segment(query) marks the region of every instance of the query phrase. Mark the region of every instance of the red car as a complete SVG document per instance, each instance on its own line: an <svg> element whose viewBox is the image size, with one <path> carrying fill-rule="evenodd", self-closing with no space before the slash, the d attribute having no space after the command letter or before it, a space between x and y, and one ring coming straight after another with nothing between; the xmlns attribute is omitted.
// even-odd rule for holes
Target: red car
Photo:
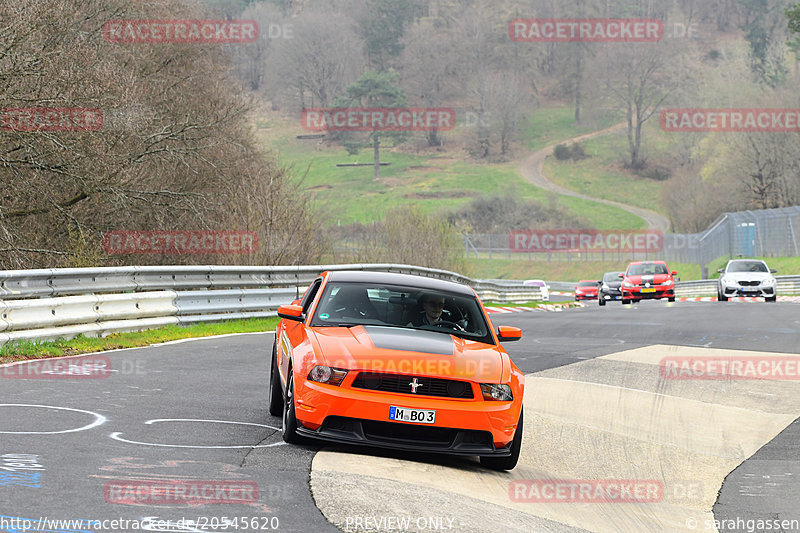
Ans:
<svg viewBox="0 0 800 533"><path fill-rule="evenodd" d="M600 282L596 280L581 280L575 288L575 301L588 300L598 300L598 293Z"/></svg>
<svg viewBox="0 0 800 533"><path fill-rule="evenodd" d="M622 304L628 304L645 299L661 299L666 298L671 302L675 302L675 278L678 272L671 272L664 261L641 261L630 263L625 273L621 275L622 279Z"/></svg>
<svg viewBox="0 0 800 533"><path fill-rule="evenodd" d="M473 288L447 281L393 273L327 271L312 283L301 301L278 308L279 322L272 355L269 412L283 418L282 432L284 440L294 444L304 437L341 443L445 454L479 456L482 466L497 470L513 470L519 457L523 430L524 377L499 343L520 340L521 330L506 325L494 328Z"/></svg>

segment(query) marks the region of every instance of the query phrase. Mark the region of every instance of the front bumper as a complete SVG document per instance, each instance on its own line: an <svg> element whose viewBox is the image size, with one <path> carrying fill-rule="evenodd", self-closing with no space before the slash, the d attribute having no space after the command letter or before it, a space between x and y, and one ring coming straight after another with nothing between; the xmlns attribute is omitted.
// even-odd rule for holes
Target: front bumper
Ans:
<svg viewBox="0 0 800 533"><path fill-rule="evenodd" d="M596 300L598 299L598 295L596 294L575 294L575 301L590 300Z"/></svg>
<svg viewBox="0 0 800 533"><path fill-rule="evenodd" d="M722 294L727 297L760 297L769 298L774 297L776 293L775 289L775 285L767 286L752 286L730 285L724 285L721 290Z"/></svg>
<svg viewBox="0 0 800 533"><path fill-rule="evenodd" d="M608 290L601 290L599 297L605 300L610 301L616 301L622 299L622 293L621 289L610 289Z"/></svg>
<svg viewBox="0 0 800 533"><path fill-rule="evenodd" d="M439 426L425 427L421 425L368 420L335 416L328 416L318 429L313 430L299 425L297 431L302 436L334 442L430 453L444 453L454 455L483 456L507 456L511 454L510 443L504 447L498 448L494 445L491 432L450 428L444 428Z"/></svg>
<svg viewBox="0 0 800 533"><path fill-rule="evenodd" d="M388 393L339 387L304 381L303 386L296 388L298 433L313 438L399 449L471 455L508 455L507 448L513 439L520 413L523 393L521 387L512 387L515 401L496 401L448 399L417 395ZM390 421L388 417L391 406L431 410L436 410L436 423L424 424ZM434 435L432 439L425 436Z"/></svg>
<svg viewBox="0 0 800 533"><path fill-rule="evenodd" d="M674 298L674 286L670 286L669 288L663 288L659 286L647 288L641 287L622 287L622 299L627 300L662 299L665 298Z"/></svg>

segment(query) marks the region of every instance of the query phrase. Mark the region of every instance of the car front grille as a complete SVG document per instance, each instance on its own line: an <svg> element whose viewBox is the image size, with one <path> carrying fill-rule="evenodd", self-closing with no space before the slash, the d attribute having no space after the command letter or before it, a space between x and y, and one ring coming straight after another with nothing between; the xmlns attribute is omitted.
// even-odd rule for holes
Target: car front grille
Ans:
<svg viewBox="0 0 800 533"><path fill-rule="evenodd" d="M741 281L738 283L742 286L756 286L760 285L760 282L758 281Z"/></svg>
<svg viewBox="0 0 800 533"><path fill-rule="evenodd" d="M430 396L469 399L474 398L473 390L470 382L427 377L378 373L360 372L353 381L352 387L356 388L403 394L414 394L420 396ZM419 387L412 387L412 383L416 383Z"/></svg>

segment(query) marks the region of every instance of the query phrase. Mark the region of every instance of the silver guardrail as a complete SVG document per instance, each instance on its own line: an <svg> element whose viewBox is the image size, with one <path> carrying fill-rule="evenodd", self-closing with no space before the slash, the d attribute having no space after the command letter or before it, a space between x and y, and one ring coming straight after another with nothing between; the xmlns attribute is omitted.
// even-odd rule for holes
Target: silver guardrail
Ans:
<svg viewBox="0 0 800 533"><path fill-rule="evenodd" d="M0 344L23 339L49 340L80 335L95 336L127 331L138 331L166 325L275 316L278 307L299 297L320 272L327 270L351 270L393 272L436 278L465 284L474 288L482 300L504 303L518 303L541 300L540 289L535 286L524 286L521 280L474 280L453 272L407 265L387 264L349 264L263 267L255 266L144 266L0 271ZM676 297L709 296L716 294L716 280L683 281L676 284ZM800 276L778 276L778 295L800 294ZM547 282L551 290L572 290L575 284L568 282Z"/></svg>
<svg viewBox="0 0 800 533"><path fill-rule="evenodd" d="M343 265L282 266L276 267L230 266L144 266L0 271L0 344L25 339L52 340L80 335L95 336L127 331L137 331L166 325L276 316L277 307L299 298L311 282L324 270L354 270L404 273L452 281L472 286L482 299L506 303L517 303L542 299L539 288L504 284L499 282L474 280L450 271L395 264L349 264Z"/></svg>

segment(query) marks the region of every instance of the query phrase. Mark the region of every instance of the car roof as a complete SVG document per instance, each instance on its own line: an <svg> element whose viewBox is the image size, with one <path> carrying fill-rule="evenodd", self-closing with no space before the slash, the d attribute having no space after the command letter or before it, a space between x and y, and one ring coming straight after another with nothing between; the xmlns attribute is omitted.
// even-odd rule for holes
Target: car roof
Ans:
<svg viewBox="0 0 800 533"><path fill-rule="evenodd" d="M767 263L763 260L759 259L754 259L741 258L737 259L733 259L728 261L728 265L729 264L737 262L756 262L765 264Z"/></svg>
<svg viewBox="0 0 800 533"><path fill-rule="evenodd" d="M629 263L629 266L634 265L639 265L658 264L662 264L666 265L666 262L662 260L658 260L660 261L638 261Z"/></svg>
<svg viewBox="0 0 800 533"><path fill-rule="evenodd" d="M431 278L406 274L381 272L361 271L328 271L328 281L339 282L349 282L378 283L405 286L428 290L438 290L474 296L472 288L466 285L454 282Z"/></svg>

